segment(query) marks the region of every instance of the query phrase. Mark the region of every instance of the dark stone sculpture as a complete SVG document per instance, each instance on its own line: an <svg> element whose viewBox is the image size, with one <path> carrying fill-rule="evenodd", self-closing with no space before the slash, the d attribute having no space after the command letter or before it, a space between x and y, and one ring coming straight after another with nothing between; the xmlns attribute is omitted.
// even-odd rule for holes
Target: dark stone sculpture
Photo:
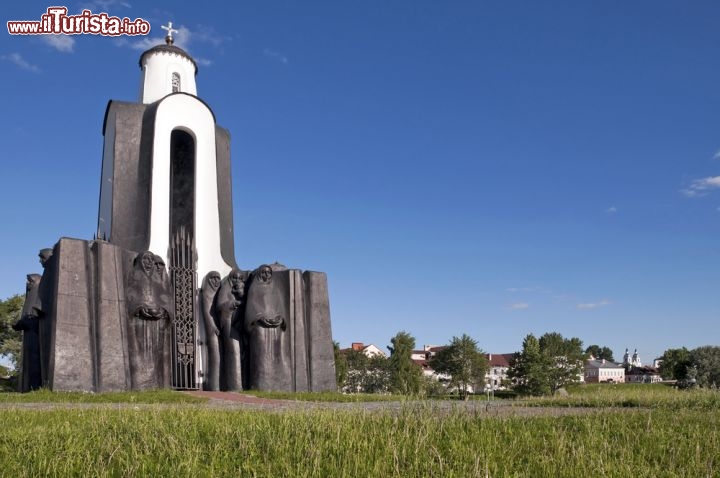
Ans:
<svg viewBox="0 0 720 478"><path fill-rule="evenodd" d="M53 248L45 248L40 250L38 256L43 269L43 274L38 289L37 299L33 307L34 312L38 319L38 327L41 379L42 386L48 386L48 376L50 345L50 321L46 319L51 312L53 303L52 285L52 268L50 265L53 254Z"/></svg>
<svg viewBox="0 0 720 478"><path fill-rule="evenodd" d="M216 391L220 391L220 369L221 365L220 354L220 324L219 317L216 317L214 306L215 297L220 287L221 281L221 275L216 271L210 271L203 280L200 292L203 320L205 327L206 337L205 341L207 349L207 362L204 373L206 390Z"/></svg>
<svg viewBox="0 0 720 478"><path fill-rule="evenodd" d="M148 320L169 319L172 311L170 285L162 259L156 256L151 251L145 251L137 256L134 262L132 273L128 282L127 293L129 312L130 316Z"/></svg>
<svg viewBox="0 0 720 478"><path fill-rule="evenodd" d="M82 390L100 392L170 387L174 372L173 337L175 311L174 290L162 259L148 252L138 254L104 241L86 241L64 238L55 245L53 254L48 250L41 256L45 267L36 298L26 301L36 318L24 325L39 325L41 384L53 390ZM233 390L250 389L293 391L323 391L336 389L326 275L321 273L287 268L278 263L259 267L251 274L235 269L222 281L220 274L208 273L197 290L195 318L204 322L206 341L197 344L199 352L206 356L200 377L206 389ZM38 386L26 381L25 390ZM34 328L26 334L30 345ZM29 360L25 370L32 368Z"/></svg>
<svg viewBox="0 0 720 478"><path fill-rule="evenodd" d="M287 333L290 291L288 271L274 271L270 265L262 265L252 273L245 314L243 330L247 337L247 366L249 373L247 380L247 388L274 391L294 390L293 373L293 362L291 346L291 334Z"/></svg>
<svg viewBox="0 0 720 478"><path fill-rule="evenodd" d="M53 252L53 248L44 248L39 251L38 256L40 260L42 266L44 267L47 262L52 256Z"/></svg>
<svg viewBox="0 0 720 478"><path fill-rule="evenodd" d="M155 270L153 277L153 282L155 286L153 289L153 293L158 295L160 304L168 311L173 310L172 306L171 293L172 288L164 260L159 255L153 255L153 262ZM170 316L173 312L169 312Z"/></svg>
<svg viewBox="0 0 720 478"><path fill-rule="evenodd" d="M244 310L245 292L245 276L242 271L234 268L223 281L215 301L215 312L219 318L219 337L221 364L221 386L223 390L234 391L242 391L242 357L240 327Z"/></svg>
<svg viewBox="0 0 720 478"><path fill-rule="evenodd" d="M39 339L39 320L33 308L37 304L38 298L38 288L42 277L38 274L28 274L27 277L25 301L20 318L12 327L15 331L23 331L21 375L19 383L19 391L24 392L40 388L42 383L41 378L40 346Z"/></svg>
<svg viewBox="0 0 720 478"><path fill-rule="evenodd" d="M160 258L148 250L137 255L133 263L133 267L126 284L126 290L129 314L128 323L128 346L131 374L132 389L137 390L169 386L171 378L170 368L171 354L171 320L174 309L172 305L172 294L164 263Z"/></svg>

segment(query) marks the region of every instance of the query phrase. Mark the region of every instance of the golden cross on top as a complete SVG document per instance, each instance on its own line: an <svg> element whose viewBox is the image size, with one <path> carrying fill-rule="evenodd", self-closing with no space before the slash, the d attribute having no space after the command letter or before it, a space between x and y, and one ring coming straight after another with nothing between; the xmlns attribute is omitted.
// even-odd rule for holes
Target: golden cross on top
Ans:
<svg viewBox="0 0 720 478"><path fill-rule="evenodd" d="M161 25L161 28L167 31L167 34L165 38L167 45L171 45L175 42L174 41L172 34L178 32L178 30L172 28L172 22L168 22L168 26Z"/></svg>

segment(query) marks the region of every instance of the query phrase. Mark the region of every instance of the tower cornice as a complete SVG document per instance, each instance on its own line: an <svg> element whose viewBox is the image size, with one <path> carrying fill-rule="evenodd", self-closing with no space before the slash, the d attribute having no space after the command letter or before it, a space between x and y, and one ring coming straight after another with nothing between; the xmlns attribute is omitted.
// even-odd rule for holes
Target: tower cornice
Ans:
<svg viewBox="0 0 720 478"><path fill-rule="evenodd" d="M161 44L149 49L142 54L139 60L139 66L142 71L143 67L143 64L146 57L150 55L157 54L177 55L190 61L193 66L195 71L195 75L197 75L198 69L197 63L195 61L185 50L174 45Z"/></svg>

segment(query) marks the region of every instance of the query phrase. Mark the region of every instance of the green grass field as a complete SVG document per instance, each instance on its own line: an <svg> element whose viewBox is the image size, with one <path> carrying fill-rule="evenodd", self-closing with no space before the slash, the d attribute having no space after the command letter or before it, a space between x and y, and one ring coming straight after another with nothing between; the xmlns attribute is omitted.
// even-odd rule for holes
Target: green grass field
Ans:
<svg viewBox="0 0 720 478"><path fill-rule="evenodd" d="M42 389L26 393L0 393L0 404L25 403L138 403L146 404L159 403L173 404L188 403L203 403L207 400L171 390L158 390L142 392L118 392L104 393L62 392L52 392Z"/></svg>
<svg viewBox="0 0 720 478"><path fill-rule="evenodd" d="M495 416L491 413L461 411L439 412L432 402L404 404L399 411L330 410L269 412L217 410L185 403L160 407L151 403L178 403L159 400L159 393L187 396L176 392L154 392L156 399L144 400L141 394L131 394L141 406L73 408L38 410L15 408L6 397L0 412L0 476L251 476L282 477L313 476L494 477L517 476L548 477L707 477L720 476L720 415L717 391L682 392L664 387L585 387L574 390L566 398L521 400L504 405L537 407L534 417ZM555 416L549 406L578 406L594 408L581 415Z"/></svg>
<svg viewBox="0 0 720 478"><path fill-rule="evenodd" d="M533 406L563 406L586 407L636 407L682 409L705 409L709 411L720 409L720 391L707 389L679 390L660 384L620 384L614 385L598 384L571 386L568 395L564 397L550 397L530 398L519 400L518 404Z"/></svg>

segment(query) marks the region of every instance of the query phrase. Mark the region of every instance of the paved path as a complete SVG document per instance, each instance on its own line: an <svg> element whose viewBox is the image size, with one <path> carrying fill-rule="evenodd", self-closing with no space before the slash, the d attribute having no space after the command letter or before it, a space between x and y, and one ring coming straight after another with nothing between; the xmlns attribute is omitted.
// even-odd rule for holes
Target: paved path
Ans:
<svg viewBox="0 0 720 478"><path fill-rule="evenodd" d="M55 403L51 402L33 403L0 403L0 409L52 410L57 409L131 409L154 408L166 409L177 408L195 408L232 411L249 410L262 410L270 412L280 412L296 410L342 410L368 412L384 412L397 413L404 410L430 410L439 414L456 413L471 413L478 417L513 417L584 415L607 411L620 411L627 412L631 410L627 408L550 407L515 406L509 401L494 401L490 402L478 400L461 401L453 400L415 400L393 401L351 402L321 402L260 398L249 394L230 392L185 391L186 394L207 399L205 403L161 403L157 404L124 402L120 403Z"/></svg>
<svg viewBox="0 0 720 478"><path fill-rule="evenodd" d="M459 401L455 400L417 400L395 401L347 402L318 402L295 400L285 400L261 398L246 394L233 392L221 392L191 391L186 393L190 395L209 399L205 407L230 410L259 409L270 411L303 410L355 410L380 412L385 411L396 412L407 408L428 409L441 413L464 412L486 417L502 417L519 416L523 417L544 416L584 415L610 410L617 411L625 411L629 409L617 408L560 407L541 407L515 406L509 401L493 401L489 402L480 400Z"/></svg>

